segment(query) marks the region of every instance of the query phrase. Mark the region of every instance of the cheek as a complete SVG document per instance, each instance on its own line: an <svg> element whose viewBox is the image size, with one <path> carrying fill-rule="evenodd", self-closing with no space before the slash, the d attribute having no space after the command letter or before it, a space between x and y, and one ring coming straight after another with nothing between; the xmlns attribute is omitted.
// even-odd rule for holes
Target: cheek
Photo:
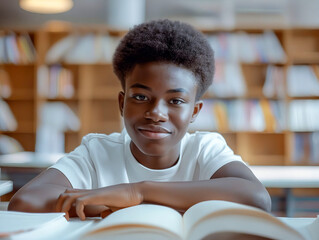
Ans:
<svg viewBox="0 0 319 240"><path fill-rule="evenodd" d="M180 128L187 128L192 116L192 112L189 108L187 109L182 109L179 111L172 111L172 121L176 122L176 124L178 124Z"/></svg>

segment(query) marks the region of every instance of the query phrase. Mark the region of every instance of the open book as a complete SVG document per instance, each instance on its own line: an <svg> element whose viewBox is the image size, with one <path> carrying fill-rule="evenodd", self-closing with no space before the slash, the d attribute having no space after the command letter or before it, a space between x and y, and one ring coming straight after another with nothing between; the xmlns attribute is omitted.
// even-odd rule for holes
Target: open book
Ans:
<svg viewBox="0 0 319 240"><path fill-rule="evenodd" d="M308 226L306 226L302 229L296 229L286 224L277 218L257 208L230 202L213 200L199 203L193 206L187 210L183 217L176 211L168 207L158 205L146 204L131 207L120 210L110 215L91 228L81 239L86 240L92 239L96 240L100 239L135 240L149 239L156 240L165 240L172 239L181 240L185 239L189 240L210 239L266 239L299 240L318 239L319 224L318 219Z"/></svg>
<svg viewBox="0 0 319 240"><path fill-rule="evenodd" d="M48 234L52 232L56 231L55 227L60 227L68 223L67 222L64 216L64 213L30 213L10 211L0 211L0 239L6 238L15 239L39 239L45 235L42 234Z"/></svg>

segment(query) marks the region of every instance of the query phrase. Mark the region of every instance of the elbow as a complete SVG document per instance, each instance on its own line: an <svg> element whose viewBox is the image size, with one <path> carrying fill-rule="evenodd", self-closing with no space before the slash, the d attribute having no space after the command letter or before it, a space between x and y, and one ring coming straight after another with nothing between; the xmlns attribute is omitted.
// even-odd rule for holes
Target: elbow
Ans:
<svg viewBox="0 0 319 240"><path fill-rule="evenodd" d="M269 194L267 190L262 186L262 188L255 193L253 198L252 201L252 205L263 210L267 212L271 212L271 199Z"/></svg>
<svg viewBox="0 0 319 240"><path fill-rule="evenodd" d="M8 205L8 211L23 211L25 210L24 207L26 205L22 199L16 195L14 195L11 199Z"/></svg>
<svg viewBox="0 0 319 240"><path fill-rule="evenodd" d="M21 194L19 194L19 192L13 196L10 201L8 207L8 211L12 211L27 212L41 212L41 210L36 207L28 196Z"/></svg>

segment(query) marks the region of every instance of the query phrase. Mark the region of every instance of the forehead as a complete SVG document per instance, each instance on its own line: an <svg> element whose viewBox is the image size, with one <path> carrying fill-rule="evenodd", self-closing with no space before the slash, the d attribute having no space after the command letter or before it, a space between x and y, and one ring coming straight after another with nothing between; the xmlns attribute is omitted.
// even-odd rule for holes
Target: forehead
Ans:
<svg viewBox="0 0 319 240"><path fill-rule="evenodd" d="M196 88L197 84L196 79L193 73L189 70L185 68L177 66L177 65L169 63L157 62L151 62L149 63L141 64L137 64L132 71L126 78L126 86L128 88L132 85L136 83L140 83L153 88L161 87L174 88L180 88L182 87L188 89L192 89Z"/></svg>

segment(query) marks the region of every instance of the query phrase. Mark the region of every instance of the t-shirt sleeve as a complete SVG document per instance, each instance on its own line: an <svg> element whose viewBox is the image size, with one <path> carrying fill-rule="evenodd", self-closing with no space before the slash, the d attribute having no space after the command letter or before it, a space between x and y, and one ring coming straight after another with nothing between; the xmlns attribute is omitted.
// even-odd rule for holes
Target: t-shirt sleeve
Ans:
<svg viewBox="0 0 319 240"><path fill-rule="evenodd" d="M200 151L198 159L198 163L200 168L200 180L205 180L210 179L213 174L220 168L228 163L235 161L240 161L245 164L240 156L234 154L233 150L228 146L224 138L220 134L216 133L206 133L200 135L199 143Z"/></svg>
<svg viewBox="0 0 319 240"><path fill-rule="evenodd" d="M76 148L76 149L60 159L57 163L50 167L57 169L63 173L67 177L71 184L73 188L84 189L93 189L92 182L92 178L93 180L95 170L91 160L89 151L86 142L85 138L83 138L81 145Z"/></svg>

